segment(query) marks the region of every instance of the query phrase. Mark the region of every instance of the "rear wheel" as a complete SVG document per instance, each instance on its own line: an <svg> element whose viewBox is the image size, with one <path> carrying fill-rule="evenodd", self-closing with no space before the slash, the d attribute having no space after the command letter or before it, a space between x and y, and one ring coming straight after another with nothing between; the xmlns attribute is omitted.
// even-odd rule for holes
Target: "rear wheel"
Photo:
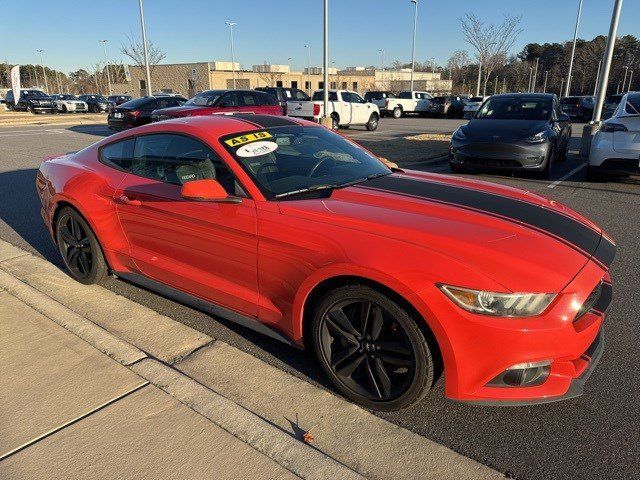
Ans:
<svg viewBox="0 0 640 480"><path fill-rule="evenodd" d="M77 281L84 284L100 283L107 277L108 268L98 241L88 224L77 211L70 207L66 207L59 213L56 223L56 239L59 251L69 275Z"/></svg>
<svg viewBox="0 0 640 480"><path fill-rule="evenodd" d="M316 354L324 370L344 396L366 408L389 411L406 407L417 402L427 394L433 384L434 368L432 354L425 337L409 314L395 302L375 289L361 285L355 284L338 288L325 295L318 304L312 323L312 338Z"/></svg>
<svg viewBox="0 0 640 480"><path fill-rule="evenodd" d="M366 125L366 129L369 131L375 131L378 127L378 123L379 119L377 114L373 113L372 113Z"/></svg>
<svg viewBox="0 0 640 480"><path fill-rule="evenodd" d="M337 131L339 128L339 118L337 114L333 114L331 115L332 121L332 130Z"/></svg>
<svg viewBox="0 0 640 480"><path fill-rule="evenodd" d="M401 107L397 106L393 109L392 114L393 118L398 119L402 117L403 113L403 111Z"/></svg>

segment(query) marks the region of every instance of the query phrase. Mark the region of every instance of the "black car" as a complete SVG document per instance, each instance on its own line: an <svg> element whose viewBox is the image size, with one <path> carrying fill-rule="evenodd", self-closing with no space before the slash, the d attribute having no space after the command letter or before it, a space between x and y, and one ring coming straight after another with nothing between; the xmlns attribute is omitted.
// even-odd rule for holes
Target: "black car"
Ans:
<svg viewBox="0 0 640 480"><path fill-rule="evenodd" d="M32 89L20 89L20 97L17 103L16 103L12 89L7 92L5 102L9 110L22 111L28 111L34 114L45 113L52 113L53 109L55 108L53 99L48 95L40 90Z"/></svg>
<svg viewBox="0 0 640 480"><path fill-rule="evenodd" d="M466 103L462 97L453 95L451 96L437 96L432 98L427 109L428 113L435 116L445 116L449 118L462 118L464 107Z"/></svg>
<svg viewBox="0 0 640 480"><path fill-rule="evenodd" d="M111 108L108 117L108 123L109 129L118 131L129 128L146 124L151 123L151 114L154 110L163 108L176 107L183 104L188 100L183 97L165 96L167 97L140 97Z"/></svg>
<svg viewBox="0 0 640 480"><path fill-rule="evenodd" d="M570 96L560 99L560 105L564 113L568 114L571 118L581 122L588 122L592 117L596 102L594 96Z"/></svg>
<svg viewBox="0 0 640 480"><path fill-rule="evenodd" d="M611 117L617 108L621 101L624 94L613 94L606 97L603 107L602 114L602 120L605 120Z"/></svg>
<svg viewBox="0 0 640 480"><path fill-rule="evenodd" d="M287 101L307 101L311 99L305 92L297 88L281 87L257 87L255 90L267 93L275 97L279 104L283 109L284 115L287 115Z"/></svg>
<svg viewBox="0 0 640 480"><path fill-rule="evenodd" d="M78 96L79 99L87 103L88 109L89 112L96 113L107 112L112 104L108 99L101 95L95 94L83 94Z"/></svg>
<svg viewBox="0 0 640 480"><path fill-rule="evenodd" d="M561 110L557 97L553 94L505 94L491 96L474 115L467 124L457 128L452 137L449 156L451 172L463 172L467 167L486 167L513 170L536 171L544 178L548 178L552 162L566 160L571 133L571 125L569 116Z"/></svg>
<svg viewBox="0 0 640 480"><path fill-rule="evenodd" d="M131 95L110 95L107 99L111 104L115 106L120 105L133 99Z"/></svg>

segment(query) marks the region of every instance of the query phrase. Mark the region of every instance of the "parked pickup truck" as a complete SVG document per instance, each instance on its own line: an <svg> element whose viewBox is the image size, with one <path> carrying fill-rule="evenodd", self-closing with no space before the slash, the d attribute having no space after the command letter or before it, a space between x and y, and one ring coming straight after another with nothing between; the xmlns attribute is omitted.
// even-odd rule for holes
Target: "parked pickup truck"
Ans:
<svg viewBox="0 0 640 480"><path fill-rule="evenodd" d="M332 119L332 126L334 130L340 128L347 128L353 125L364 125L368 131L377 130L380 113L377 105L365 101L358 93L345 90L329 90L329 115ZM310 101L287 101L287 116L302 118L318 122L324 116L323 103L323 91L315 91Z"/></svg>
<svg viewBox="0 0 640 480"><path fill-rule="evenodd" d="M416 113L422 115L426 115L428 112L430 102L433 97L428 92L420 91L405 91L399 93L396 98L387 98L385 111L390 112L394 118L399 118L409 113Z"/></svg>

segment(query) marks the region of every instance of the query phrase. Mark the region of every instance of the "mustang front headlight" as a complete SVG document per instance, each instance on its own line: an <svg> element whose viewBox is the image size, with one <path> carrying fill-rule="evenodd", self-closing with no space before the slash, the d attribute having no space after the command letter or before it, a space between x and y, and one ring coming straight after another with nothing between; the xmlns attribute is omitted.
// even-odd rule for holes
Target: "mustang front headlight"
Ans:
<svg viewBox="0 0 640 480"><path fill-rule="evenodd" d="M500 293L474 290L466 288L443 285L439 285L440 290L459 306L469 312L500 317L528 317L535 316L543 312L555 298L555 294L545 293Z"/></svg>
<svg viewBox="0 0 640 480"><path fill-rule="evenodd" d="M545 131L538 133L530 136L524 139L528 143L541 143L547 140L547 136Z"/></svg>

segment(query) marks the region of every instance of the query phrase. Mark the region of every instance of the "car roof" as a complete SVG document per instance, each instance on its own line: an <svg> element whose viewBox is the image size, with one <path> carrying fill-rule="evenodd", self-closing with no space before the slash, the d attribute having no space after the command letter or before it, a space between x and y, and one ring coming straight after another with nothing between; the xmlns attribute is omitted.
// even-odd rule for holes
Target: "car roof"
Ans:
<svg viewBox="0 0 640 480"><path fill-rule="evenodd" d="M506 94L497 94L492 96L492 98L525 98L523 97L529 98L533 97L542 98L547 98L552 99L556 94L548 93L508 93Z"/></svg>

